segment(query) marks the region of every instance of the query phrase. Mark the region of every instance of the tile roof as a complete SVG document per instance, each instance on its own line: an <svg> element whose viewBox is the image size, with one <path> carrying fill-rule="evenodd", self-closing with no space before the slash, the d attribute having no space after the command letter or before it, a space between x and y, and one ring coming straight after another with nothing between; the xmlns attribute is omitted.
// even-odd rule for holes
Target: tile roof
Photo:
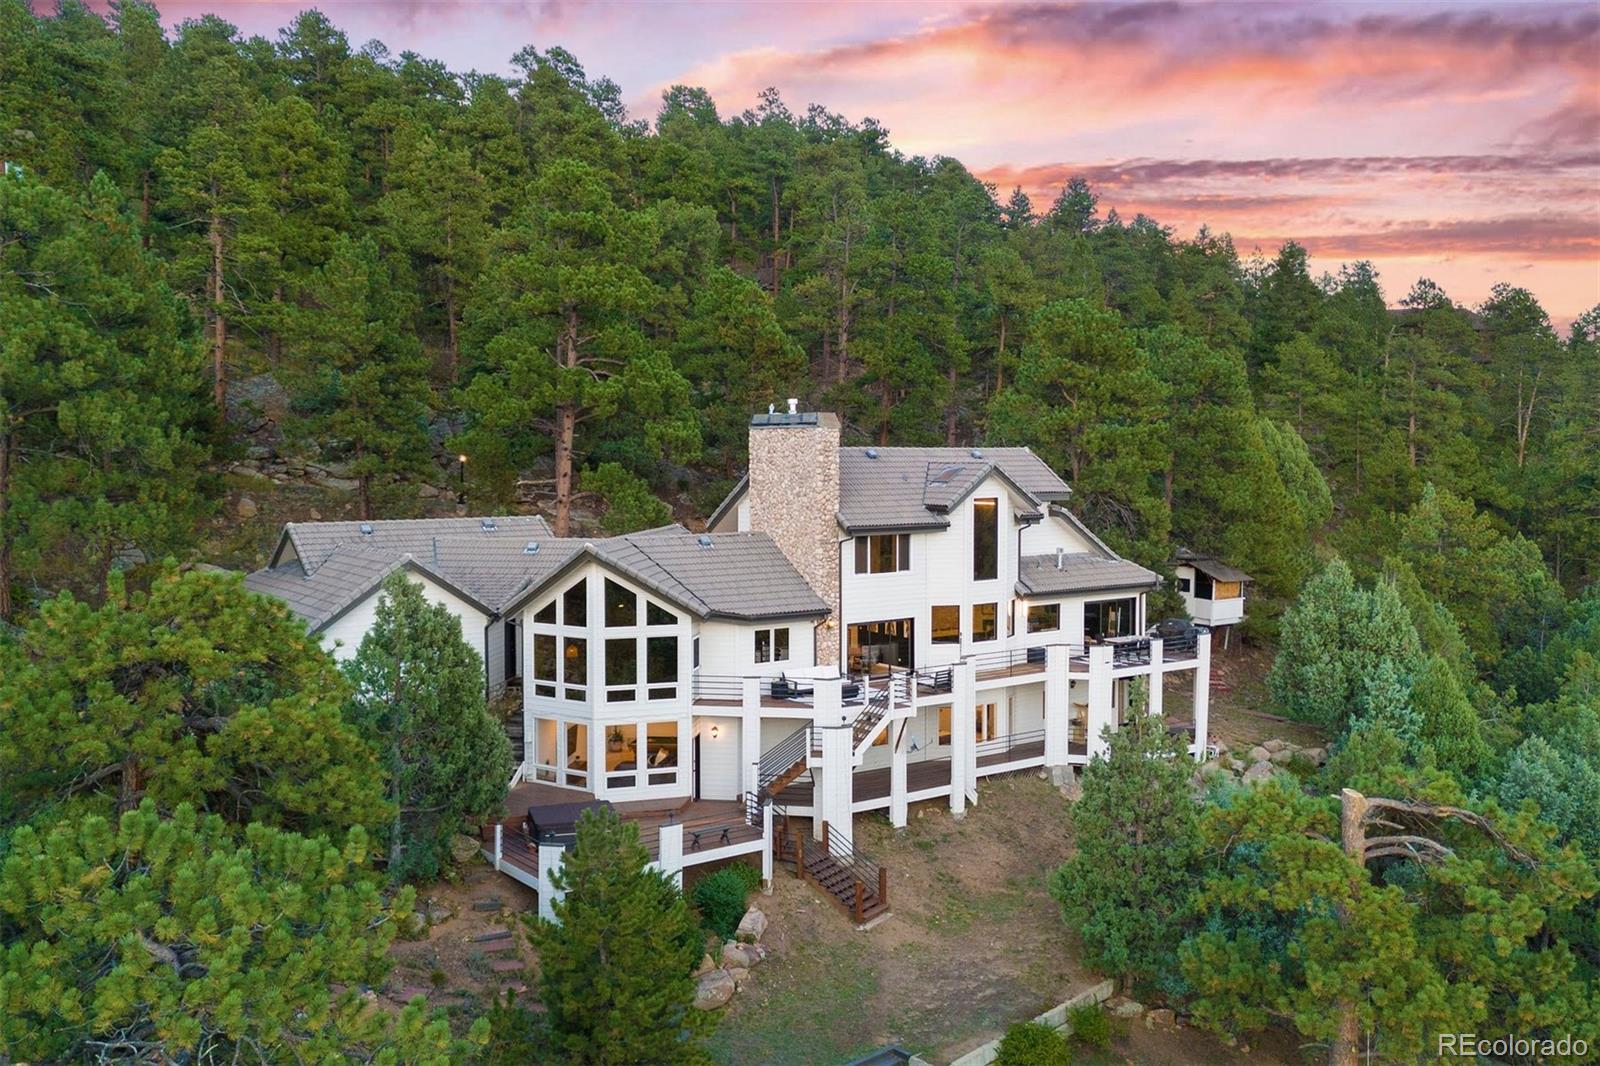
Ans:
<svg viewBox="0 0 1600 1066"><path fill-rule="evenodd" d="M348 544L375 547L398 554L408 552L420 558L429 554L435 537L466 537L488 541L499 541L510 538L544 538L551 536L550 527L542 516L511 515L472 517L366 521L344 521L289 523L285 526L273 562L279 561L285 541L289 542L308 570L315 570L337 545Z"/></svg>
<svg viewBox="0 0 1600 1066"><path fill-rule="evenodd" d="M582 556L593 558L697 616L748 619L822 615L828 610L767 535L758 533L694 534L676 525L610 538L553 538L541 519L537 524L497 519L493 533L454 519L452 527L411 528L386 537L377 522L373 534L328 533L307 522L286 530L303 556L247 576L247 587L282 600L316 632L369 594L392 570L405 565L463 596L491 616L517 608ZM304 562L307 545L315 546L319 562L309 569Z"/></svg>
<svg viewBox="0 0 1600 1066"><path fill-rule="evenodd" d="M998 472L1036 503L1069 498L1071 489L1028 448L1014 447L974 449L936 447L872 448L853 446L840 448L840 522L848 532L872 529L937 529L949 525L943 514L976 488L991 472Z"/></svg>
<svg viewBox="0 0 1600 1066"><path fill-rule="evenodd" d="M1160 584L1160 578L1157 574L1135 563L1118 557L1084 552L1055 554L1025 555L1019 561L1017 592L1024 596L1077 593L1102 590L1148 588Z"/></svg>

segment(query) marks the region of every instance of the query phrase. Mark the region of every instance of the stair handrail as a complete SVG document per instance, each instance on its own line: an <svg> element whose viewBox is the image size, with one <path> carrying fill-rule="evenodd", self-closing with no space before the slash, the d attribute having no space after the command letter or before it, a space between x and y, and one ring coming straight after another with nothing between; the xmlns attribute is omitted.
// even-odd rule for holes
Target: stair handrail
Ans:
<svg viewBox="0 0 1600 1066"><path fill-rule="evenodd" d="M806 759L811 751L813 726L808 724L800 727L762 755L758 767L756 793L764 798L770 797L769 786L798 763Z"/></svg>
<svg viewBox="0 0 1600 1066"><path fill-rule="evenodd" d="M852 841L843 839L832 833L830 823L824 821L823 826L823 845L826 852L843 868L849 873L859 886L855 894L854 916L859 924L862 918L863 889L877 897L880 904L886 908L888 904L887 873L882 866L854 848Z"/></svg>

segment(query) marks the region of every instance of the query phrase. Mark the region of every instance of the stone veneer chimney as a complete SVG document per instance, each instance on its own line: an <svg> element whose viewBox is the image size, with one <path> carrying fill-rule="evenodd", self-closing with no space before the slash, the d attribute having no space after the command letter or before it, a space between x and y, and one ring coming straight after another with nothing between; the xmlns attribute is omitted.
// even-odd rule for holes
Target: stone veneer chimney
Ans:
<svg viewBox="0 0 1600 1066"><path fill-rule="evenodd" d="M840 551L837 518L840 500L840 421L834 413L798 412L794 401L789 401L789 410L755 415L750 421L748 494L750 530L768 533L815 592L828 604L833 614L818 628L816 654L819 665L837 665L839 658Z"/></svg>

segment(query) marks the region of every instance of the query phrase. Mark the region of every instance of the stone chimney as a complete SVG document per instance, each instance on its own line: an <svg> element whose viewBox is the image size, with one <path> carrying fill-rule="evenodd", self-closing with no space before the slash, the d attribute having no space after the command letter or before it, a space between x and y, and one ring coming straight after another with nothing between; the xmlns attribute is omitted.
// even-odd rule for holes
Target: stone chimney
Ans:
<svg viewBox="0 0 1600 1066"><path fill-rule="evenodd" d="M840 550L837 517L840 499L840 422L835 414L799 411L797 400L788 400L788 411L769 411L751 418L749 433L749 529L768 534L832 612L817 632L817 663L836 666L839 659Z"/></svg>

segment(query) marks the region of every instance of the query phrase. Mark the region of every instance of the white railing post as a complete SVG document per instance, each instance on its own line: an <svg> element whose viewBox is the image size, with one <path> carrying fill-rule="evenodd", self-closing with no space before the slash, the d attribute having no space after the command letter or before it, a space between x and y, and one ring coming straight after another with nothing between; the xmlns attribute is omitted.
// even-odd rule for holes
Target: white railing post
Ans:
<svg viewBox="0 0 1600 1066"><path fill-rule="evenodd" d="M503 843L503 833L504 827L502 823L496 822L494 832L494 867L497 872L502 869Z"/></svg>
<svg viewBox="0 0 1600 1066"><path fill-rule="evenodd" d="M900 720L887 726L891 752L891 761L889 821L893 828L905 828L908 823L908 753L906 748L909 720Z"/></svg>
<svg viewBox="0 0 1600 1066"><path fill-rule="evenodd" d="M760 761L762 752L761 731L761 704L760 699L762 678L749 676L741 678L741 705L740 748L744 769L743 791L753 793L759 788Z"/></svg>
<svg viewBox="0 0 1600 1066"><path fill-rule="evenodd" d="M541 842L537 845L538 865L538 911L541 918L547 921L555 921L554 903L564 894L556 889L553 882L554 875L560 870L564 860L564 848L558 843Z"/></svg>
<svg viewBox="0 0 1600 1066"><path fill-rule="evenodd" d="M1208 738L1209 712L1209 698L1212 634L1207 631L1198 634L1197 640L1193 700L1194 752L1196 759L1203 762L1206 757Z"/></svg>
<svg viewBox="0 0 1600 1066"><path fill-rule="evenodd" d="M1160 638L1151 638L1150 643L1150 672L1148 684L1148 714L1157 716L1164 714L1164 675L1163 671L1164 661L1164 641Z"/></svg>
<svg viewBox="0 0 1600 1066"><path fill-rule="evenodd" d="M682 888L682 881L684 842L684 828L681 822L673 822L659 826L658 864L663 871L673 876L677 885Z"/></svg>
<svg viewBox="0 0 1600 1066"><path fill-rule="evenodd" d="M964 660L952 666L951 721L951 787L949 800L952 816L959 818L964 816L969 794L975 793L975 739L974 735L976 699L975 691L976 669L971 660Z"/></svg>
<svg viewBox="0 0 1600 1066"><path fill-rule="evenodd" d="M762 867L763 893L771 894L773 882L773 822L772 803L761 803L762 817Z"/></svg>

